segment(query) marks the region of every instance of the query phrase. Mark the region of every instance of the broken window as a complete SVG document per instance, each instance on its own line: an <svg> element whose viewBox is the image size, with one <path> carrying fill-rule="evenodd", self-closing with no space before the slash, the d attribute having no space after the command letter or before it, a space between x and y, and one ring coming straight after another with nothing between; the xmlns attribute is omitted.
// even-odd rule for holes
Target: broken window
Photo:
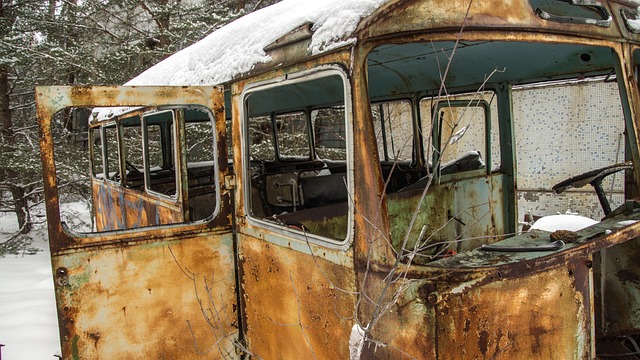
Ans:
<svg viewBox="0 0 640 360"><path fill-rule="evenodd" d="M328 160L333 160L346 161L347 157L346 149L345 126L345 115L343 107L335 107L311 110L311 122L313 127L314 145L315 154L319 159Z"/></svg>
<svg viewBox="0 0 640 360"><path fill-rule="evenodd" d="M142 188L144 184L143 181L143 162L142 139L142 131L139 117L135 117L124 123L122 129L125 160L126 177L125 186L132 188Z"/></svg>
<svg viewBox="0 0 640 360"><path fill-rule="evenodd" d="M194 109L191 114L198 114L194 117L200 121L187 121L185 125L186 140L187 178L189 186L188 197L189 211L191 220L199 220L204 219L213 214L216 206L216 194L215 157L213 122L208 118L207 114Z"/></svg>
<svg viewBox="0 0 640 360"><path fill-rule="evenodd" d="M403 100L373 104L372 110L380 160L387 162L394 162L411 163L413 154L413 121L411 105L409 101Z"/></svg>
<svg viewBox="0 0 640 360"><path fill-rule="evenodd" d="M107 166L106 170L107 178L111 180L116 180L119 173L119 155L118 146L117 129L115 124L107 125L108 126L103 127L103 139L106 144L106 162Z"/></svg>
<svg viewBox="0 0 640 360"><path fill-rule="evenodd" d="M251 216L267 224L285 227L312 237L317 236L335 241L342 241L347 237L348 221L347 144L344 79L334 71L328 71L270 86L255 89L248 93L245 99L248 116L246 120L247 135L246 144L250 159L246 171L250 178L248 199Z"/></svg>
<svg viewBox="0 0 640 360"><path fill-rule="evenodd" d="M274 117L275 122L276 136L280 158L295 158L310 159L309 137L308 124L305 112L293 112L295 113L279 114Z"/></svg>
<svg viewBox="0 0 640 360"><path fill-rule="evenodd" d="M443 97L423 98L420 102L422 138L426 158L439 165L437 175L443 175L487 168L491 171L498 171L500 164L500 153L497 108L497 102L494 94L490 92L479 92L471 94L448 95Z"/></svg>
<svg viewBox="0 0 640 360"><path fill-rule="evenodd" d="M368 90L376 133L383 134L389 129L413 132L405 140L413 139L413 161L408 166L384 167L397 143L388 141L388 133L377 137L383 175L387 184L387 204L392 243L400 254L405 253L418 263L433 261L450 253L470 250L517 234L517 222L523 221L522 190L530 190L526 197L534 207L545 204L547 197L563 203L564 210L552 210L548 206L541 216L573 209L580 193L587 193L594 208L600 207L592 188L572 189L564 202L552 189L556 183L581 173L580 163L598 169L600 160L608 165L625 160L623 128L620 113L622 107L618 96L591 96L600 90L613 95L619 91L615 81L616 55L610 48L576 44L494 41L444 41L382 45L372 50L367 59ZM420 99L418 119L414 128L379 124L385 113L378 104L388 104L400 97ZM577 78L594 85L598 83L601 90L574 87L570 90L541 93L547 88L575 83ZM623 199L622 176L617 176L615 185L606 181L607 196ZM520 93L526 86L533 97L521 102ZM580 213L588 208L580 206Z"/></svg>

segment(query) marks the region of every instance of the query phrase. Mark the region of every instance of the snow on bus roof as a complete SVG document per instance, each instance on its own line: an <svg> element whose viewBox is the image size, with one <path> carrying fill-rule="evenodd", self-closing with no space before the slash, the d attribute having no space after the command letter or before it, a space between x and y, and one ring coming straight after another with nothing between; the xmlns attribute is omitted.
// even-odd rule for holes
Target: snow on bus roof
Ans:
<svg viewBox="0 0 640 360"><path fill-rule="evenodd" d="M313 32L309 52L313 54L318 54L353 42L352 35L361 19L372 13L387 0L286 0L249 14L232 22L217 30L198 42L176 53L132 79L125 85L168 85L173 86L196 85L215 85L229 81L235 76L248 72L257 64L272 61L263 49L283 36L307 23L311 23Z"/></svg>
<svg viewBox="0 0 640 360"><path fill-rule="evenodd" d="M194 44L174 54L148 69L125 84L129 86L190 86L217 85L232 80L235 76L251 71L256 64L272 61L264 48L305 24L311 23L313 33L308 51L312 54L319 54L354 42L352 35L361 20L389 0L284 0L273 5L248 14L220 28ZM128 112L136 108L111 107L94 109L93 119L105 120Z"/></svg>

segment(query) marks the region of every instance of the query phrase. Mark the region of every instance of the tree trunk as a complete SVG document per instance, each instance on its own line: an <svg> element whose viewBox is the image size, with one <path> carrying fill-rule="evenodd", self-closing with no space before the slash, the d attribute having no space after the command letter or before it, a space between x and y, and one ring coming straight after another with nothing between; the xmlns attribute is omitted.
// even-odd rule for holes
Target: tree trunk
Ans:
<svg viewBox="0 0 640 360"><path fill-rule="evenodd" d="M2 142L6 145L12 145L14 141L14 137L12 117L9 99L10 86L8 77L9 73L7 66L3 65L0 65L0 133Z"/></svg>
<svg viewBox="0 0 640 360"><path fill-rule="evenodd" d="M9 82L9 68L3 64L0 69L0 139L2 146L5 150L10 148L14 145L15 141L9 95L11 88ZM25 189L14 183L11 187L11 191L18 223L20 229L20 233L27 234L32 228L28 203L25 197ZM5 182L17 177L8 169L4 169L0 168L0 175L5 178ZM0 16L4 16L4 12L0 8Z"/></svg>
<svg viewBox="0 0 640 360"><path fill-rule="evenodd" d="M14 202L14 207L18 222L21 234L26 234L30 232L32 228L32 224L29 211L28 202L25 196L25 192L23 187L16 186L11 188L11 191Z"/></svg>

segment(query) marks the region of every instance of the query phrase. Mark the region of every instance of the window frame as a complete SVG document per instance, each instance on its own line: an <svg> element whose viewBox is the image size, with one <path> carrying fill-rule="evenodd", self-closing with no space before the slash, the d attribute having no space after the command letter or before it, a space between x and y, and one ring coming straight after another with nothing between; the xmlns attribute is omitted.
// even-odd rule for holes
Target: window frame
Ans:
<svg viewBox="0 0 640 360"><path fill-rule="evenodd" d="M90 154L89 152L91 167L91 178L97 180L103 180L106 178L105 173L106 166L105 163L105 153L103 139L102 135L103 131L103 126L98 126L96 127L90 127L88 131L89 142L90 146ZM96 151L95 141L100 138L100 151ZM100 154L99 162L97 161L96 154ZM97 166L101 168L101 171L96 171Z"/></svg>
<svg viewBox="0 0 640 360"><path fill-rule="evenodd" d="M109 181L112 183L120 185L122 184L122 179L117 180L112 178L110 169L109 164L109 145L107 135L107 130L113 129L115 137L114 138L116 146L115 145L116 152L115 156L116 168L114 175L121 172L121 142L120 125L114 121L110 121L100 124L100 130L103 143L103 150L104 174L105 180Z"/></svg>
<svg viewBox="0 0 640 360"><path fill-rule="evenodd" d="M348 75L340 65L327 65L267 80L253 83L246 86L240 96L242 106L240 110L241 126L241 154L243 161L242 171L243 183L243 204L248 224L255 227L273 231L284 236L326 247L345 250L349 247L353 239L354 227L354 207L352 195L347 198L347 233L344 239L338 240L315 234L305 232L271 222L253 215L251 209L251 163L249 137L249 114L247 101L249 96L254 93L292 84L300 83L326 77L338 76L342 82L345 129L346 151L347 155L345 160L348 192L352 194L354 187L353 170L354 166L353 149L352 101L351 88ZM310 106L310 110L320 108L319 106ZM275 112L271 112L270 116L273 122ZM276 148L276 159L279 159L279 153ZM315 155L315 148L310 152ZM296 110L282 112L295 112ZM275 134L275 129L273 129L276 143ZM308 129L308 133L313 129Z"/></svg>
<svg viewBox="0 0 640 360"><path fill-rule="evenodd" d="M484 138L485 142L483 150L485 153L480 155L484 157L485 167L484 174L489 175L493 172L492 165L492 141L491 137L492 131L491 104L484 99L456 99L452 100L447 97L441 100L436 100L431 107L430 105L432 126L431 133L431 154L424 154L425 158L430 158L431 164L438 164L438 171L434 171L436 177L443 178L449 175L441 175L439 170L443 166L439 162L441 157L442 147L442 120L439 116L441 109L451 107L461 108L474 107L479 107L483 109L484 117ZM466 173L477 173L479 169L459 172L455 174ZM452 95L452 97L469 95L472 96L475 94L468 94L463 93ZM423 97L418 102L427 101L428 97ZM496 145L500 147L500 142Z"/></svg>
<svg viewBox="0 0 640 360"><path fill-rule="evenodd" d="M421 151L416 142L416 135L418 132L416 121L416 111L413 100L409 98L401 97L403 98L393 98L385 100L372 102L370 105L372 112L372 117L374 122L374 126L380 126L382 134L381 136L382 144L382 148L378 147L379 157L379 161L389 163L398 162L402 163L408 161L413 166L417 165L418 153ZM411 116L411 159L397 160L391 156L388 148L389 146L389 141L393 142L391 135L387 134L385 124L388 124L388 113L383 117L377 117L373 115L373 108L376 107L376 108L393 103L406 103Z"/></svg>
<svg viewBox="0 0 640 360"><path fill-rule="evenodd" d="M177 201L181 199L179 188L179 183L178 179L180 175L176 160L179 152L176 146L177 123L175 111L171 109L163 110L158 109L143 113L141 117L143 156L144 189L147 194L174 201ZM161 132L161 147L163 154L163 166L169 164L173 165L174 180L176 187L175 193L171 195L164 194L155 190L150 187L151 183L148 141L148 118L155 115L159 115L165 113L171 113L171 122L169 135L172 135L173 142L167 146L163 126L160 126ZM173 148L173 153L168 156L164 152L170 150L169 145Z"/></svg>

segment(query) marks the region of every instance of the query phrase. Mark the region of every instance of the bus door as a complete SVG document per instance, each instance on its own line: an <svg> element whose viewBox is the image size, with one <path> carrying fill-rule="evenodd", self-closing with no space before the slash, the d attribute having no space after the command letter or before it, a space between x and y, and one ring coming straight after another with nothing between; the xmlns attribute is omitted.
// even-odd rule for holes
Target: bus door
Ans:
<svg viewBox="0 0 640 360"><path fill-rule="evenodd" d="M232 229L230 193L224 185L229 176L222 88L213 87L38 87L36 91L49 236L63 359L122 359L126 358L187 359L218 357L237 358L241 352L240 318L237 303L237 254ZM75 111L80 108L90 108L88 139L84 144L91 160L89 185L94 201L94 225L85 230L74 226L74 217L63 217L67 201L72 197L62 194L65 185L57 181L63 177L65 148L74 144L54 140L59 115Z"/></svg>
<svg viewBox="0 0 640 360"><path fill-rule="evenodd" d="M236 168L238 192L245 199L238 202L238 235L244 307L247 323L246 341L251 352L258 358L302 359L307 358L349 358L348 347L340 345L350 335L355 304L355 274L350 240L352 224L350 198L350 159L348 82L345 73L337 67L321 69L287 75L287 80L276 79L272 82L248 87L234 100L236 107L245 111L239 131L242 135L242 154L235 153L234 164L243 164Z"/></svg>

